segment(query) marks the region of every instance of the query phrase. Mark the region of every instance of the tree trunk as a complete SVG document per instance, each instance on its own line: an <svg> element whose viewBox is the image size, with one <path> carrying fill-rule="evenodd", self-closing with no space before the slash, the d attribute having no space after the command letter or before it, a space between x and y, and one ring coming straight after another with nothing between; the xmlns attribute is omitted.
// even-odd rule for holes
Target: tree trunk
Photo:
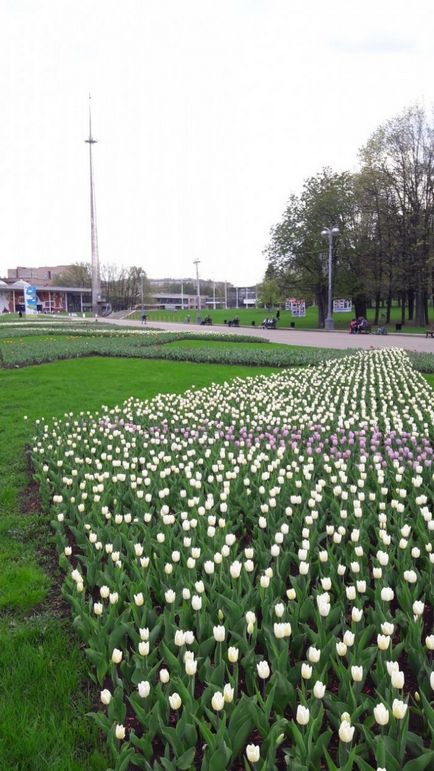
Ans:
<svg viewBox="0 0 434 771"><path fill-rule="evenodd" d="M390 284L389 286L387 299L386 306L386 324L390 323L391 312L392 302L392 288Z"/></svg>
<svg viewBox="0 0 434 771"><path fill-rule="evenodd" d="M318 328L323 329L325 325L326 309L326 304L324 295L324 291L320 288L315 291L315 297L317 306L318 314Z"/></svg>
<svg viewBox="0 0 434 771"><path fill-rule="evenodd" d="M408 303L408 319L409 321L413 321L414 317L414 291L413 289L409 289L407 293Z"/></svg>
<svg viewBox="0 0 434 771"><path fill-rule="evenodd" d="M355 310L355 315L357 318L362 316L364 317L366 316L367 308L366 297L363 295L358 295L353 298L353 302Z"/></svg>
<svg viewBox="0 0 434 771"><path fill-rule="evenodd" d="M401 323L404 327L405 323L405 314L406 302L405 293L406 292L402 291L401 296Z"/></svg>
<svg viewBox="0 0 434 771"><path fill-rule="evenodd" d="M422 327L426 325L428 320L425 311L425 299L424 297L425 293L423 288L421 271L418 269L416 275L415 307L415 317L416 325Z"/></svg>
<svg viewBox="0 0 434 771"><path fill-rule="evenodd" d="M375 310L374 325L378 325L379 321L380 305L381 300L380 297L380 293L381 292L377 291L375 297Z"/></svg>

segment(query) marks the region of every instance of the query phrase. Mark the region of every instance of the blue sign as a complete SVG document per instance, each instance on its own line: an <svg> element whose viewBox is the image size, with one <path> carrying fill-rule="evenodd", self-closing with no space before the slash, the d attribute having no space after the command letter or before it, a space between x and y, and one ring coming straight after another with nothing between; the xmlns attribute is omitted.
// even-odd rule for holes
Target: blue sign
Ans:
<svg viewBox="0 0 434 771"><path fill-rule="evenodd" d="M37 313L37 302L36 287L32 286L27 286L24 291L25 305L25 314L33 314Z"/></svg>

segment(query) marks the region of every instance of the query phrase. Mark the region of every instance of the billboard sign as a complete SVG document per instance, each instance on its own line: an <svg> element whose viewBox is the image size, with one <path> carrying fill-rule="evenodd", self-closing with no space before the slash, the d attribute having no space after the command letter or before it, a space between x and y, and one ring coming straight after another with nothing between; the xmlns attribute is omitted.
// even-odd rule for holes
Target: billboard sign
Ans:
<svg viewBox="0 0 434 771"><path fill-rule="evenodd" d="M37 304L36 287L29 285L24 289L25 313L28 314L37 314Z"/></svg>
<svg viewBox="0 0 434 771"><path fill-rule="evenodd" d="M334 299L333 302L333 312L339 313L342 312L352 312L352 301L348 299Z"/></svg>
<svg viewBox="0 0 434 771"><path fill-rule="evenodd" d="M305 300L301 300L294 298L290 298L286 300L285 307L286 310L290 310L292 317L306 317L306 305Z"/></svg>

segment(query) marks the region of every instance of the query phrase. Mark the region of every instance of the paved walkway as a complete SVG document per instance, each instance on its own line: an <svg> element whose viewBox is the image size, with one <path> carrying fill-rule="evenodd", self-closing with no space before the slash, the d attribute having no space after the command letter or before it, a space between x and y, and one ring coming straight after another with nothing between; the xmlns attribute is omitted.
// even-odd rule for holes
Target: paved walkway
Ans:
<svg viewBox="0 0 434 771"><path fill-rule="evenodd" d="M150 330L154 327L168 331L208 333L213 332L236 334L242 336L248 335L282 344L342 349L351 348L375 348L398 347L413 351L434 353L434 339L415 334L390 334L383 336L373 334L367 335L351 335L347 332L338 331L330 332L322 330L302 330L290 329L265 330L255 327L229 328L225 325L202 326L192 323L158 322L143 325L141 321L134 321L126 319L117 319L110 317L106 321L121 326L133 326Z"/></svg>

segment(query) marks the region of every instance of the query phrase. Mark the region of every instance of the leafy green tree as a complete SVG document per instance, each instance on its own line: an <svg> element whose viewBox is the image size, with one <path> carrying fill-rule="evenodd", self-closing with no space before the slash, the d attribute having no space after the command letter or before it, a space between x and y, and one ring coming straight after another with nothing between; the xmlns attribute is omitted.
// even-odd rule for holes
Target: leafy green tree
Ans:
<svg viewBox="0 0 434 771"><path fill-rule="evenodd" d="M328 243L321 234L323 228L338 225L341 234L334 241L333 268L336 292L343 294L357 294L363 291L355 266L358 255L356 247L356 209L353 176L347 172L337 173L326 167L318 174L306 180L300 196L291 195L282 219L271 231L271 240L265 251L269 264L289 293L315 301L318 309L318 322L320 327L324 326L327 301L327 267Z"/></svg>

